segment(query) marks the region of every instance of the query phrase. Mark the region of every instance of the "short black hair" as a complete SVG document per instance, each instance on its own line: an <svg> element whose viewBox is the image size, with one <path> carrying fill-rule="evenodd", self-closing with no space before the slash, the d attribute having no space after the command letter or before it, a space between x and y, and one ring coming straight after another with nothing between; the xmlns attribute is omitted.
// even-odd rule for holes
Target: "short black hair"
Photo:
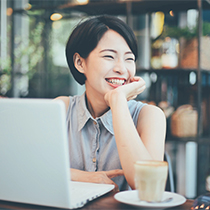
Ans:
<svg viewBox="0 0 210 210"><path fill-rule="evenodd" d="M66 56L68 65L73 76L78 83L82 85L84 84L86 79L85 75L81 73L75 68L73 58L74 54L77 53L83 58L87 58L91 51L94 50L100 40L106 31L110 29L114 30L122 36L125 40L130 48L132 52L135 56L135 60L138 57L137 42L136 38L131 28L124 22L120 19L116 17L107 15L103 15L99 16L96 16L88 19L78 24L71 34L67 42L66 49Z"/></svg>

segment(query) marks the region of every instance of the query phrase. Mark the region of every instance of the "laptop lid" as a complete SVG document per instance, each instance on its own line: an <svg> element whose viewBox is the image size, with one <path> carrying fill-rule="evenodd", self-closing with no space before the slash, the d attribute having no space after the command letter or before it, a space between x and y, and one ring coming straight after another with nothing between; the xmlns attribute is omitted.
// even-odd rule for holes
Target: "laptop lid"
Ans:
<svg viewBox="0 0 210 210"><path fill-rule="evenodd" d="M2 200L19 202L42 205L67 208L70 206L70 191L69 187L70 175L70 170L66 122L65 105L60 101L53 101L49 99L1 99L0 102L0 199Z"/></svg>

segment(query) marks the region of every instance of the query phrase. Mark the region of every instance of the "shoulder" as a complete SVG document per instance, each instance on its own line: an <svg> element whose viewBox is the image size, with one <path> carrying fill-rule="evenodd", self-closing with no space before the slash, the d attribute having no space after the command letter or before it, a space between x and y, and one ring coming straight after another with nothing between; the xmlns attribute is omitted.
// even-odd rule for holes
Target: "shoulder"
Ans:
<svg viewBox="0 0 210 210"><path fill-rule="evenodd" d="M128 106L131 114L132 116L135 112L135 114L139 114L139 112L146 104L147 106L147 104L140 101L133 100L129 100L131 101L128 101Z"/></svg>
<svg viewBox="0 0 210 210"><path fill-rule="evenodd" d="M148 105L143 107L141 112L140 112L138 117L137 128L138 132L142 139L145 144L148 144L152 146L152 148L155 144L157 147L164 144L165 140L166 130L166 118L164 113L159 107L152 105Z"/></svg>
<svg viewBox="0 0 210 210"><path fill-rule="evenodd" d="M165 118L165 115L163 111L159 107L154 105L149 105L149 104L143 107L142 108L142 112L141 110L140 115L144 116L145 115L150 116L150 115L154 117L157 116Z"/></svg>
<svg viewBox="0 0 210 210"><path fill-rule="evenodd" d="M53 100L60 100L64 102L66 108L66 112L67 112L70 102L70 97L68 96L60 96L58 97L57 97Z"/></svg>
<svg viewBox="0 0 210 210"><path fill-rule="evenodd" d="M140 113L139 114L138 118L138 122L143 121L147 122L151 124L156 123L161 123L165 124L166 118L164 113L159 107L152 105L147 105L143 107L142 108L142 109Z"/></svg>
<svg viewBox="0 0 210 210"><path fill-rule="evenodd" d="M162 108L161 110L158 106L147 104L147 106L144 106L142 110L144 112L151 112L159 114L164 115L164 111L163 113Z"/></svg>

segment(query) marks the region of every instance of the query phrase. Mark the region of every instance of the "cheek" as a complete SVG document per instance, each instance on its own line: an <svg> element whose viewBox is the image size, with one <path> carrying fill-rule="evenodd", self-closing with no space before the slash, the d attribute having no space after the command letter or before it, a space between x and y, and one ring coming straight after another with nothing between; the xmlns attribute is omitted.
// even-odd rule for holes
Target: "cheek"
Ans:
<svg viewBox="0 0 210 210"><path fill-rule="evenodd" d="M126 66L126 67L129 72L129 73L131 76L132 78L136 73L136 64L134 63L128 63Z"/></svg>
<svg viewBox="0 0 210 210"><path fill-rule="evenodd" d="M97 83L99 81L99 77L100 79L103 75L103 70L100 64L95 62L93 63L91 64L93 65L88 66L88 68L86 70L86 78L91 82Z"/></svg>

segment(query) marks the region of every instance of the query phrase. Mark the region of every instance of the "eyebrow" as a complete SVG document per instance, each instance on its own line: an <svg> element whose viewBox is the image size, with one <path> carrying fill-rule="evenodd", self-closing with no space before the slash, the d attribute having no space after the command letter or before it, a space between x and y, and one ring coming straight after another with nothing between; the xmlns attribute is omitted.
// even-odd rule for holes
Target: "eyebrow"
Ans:
<svg viewBox="0 0 210 210"><path fill-rule="evenodd" d="M104 49L99 52L100 53L107 51L113 52L116 53L116 51L112 49Z"/></svg>
<svg viewBox="0 0 210 210"><path fill-rule="evenodd" d="M116 53L118 52L112 49L105 49L103 50L102 50L98 53L106 52L104 51L108 51ZM124 54L130 54L135 55L130 51L129 51Z"/></svg>

